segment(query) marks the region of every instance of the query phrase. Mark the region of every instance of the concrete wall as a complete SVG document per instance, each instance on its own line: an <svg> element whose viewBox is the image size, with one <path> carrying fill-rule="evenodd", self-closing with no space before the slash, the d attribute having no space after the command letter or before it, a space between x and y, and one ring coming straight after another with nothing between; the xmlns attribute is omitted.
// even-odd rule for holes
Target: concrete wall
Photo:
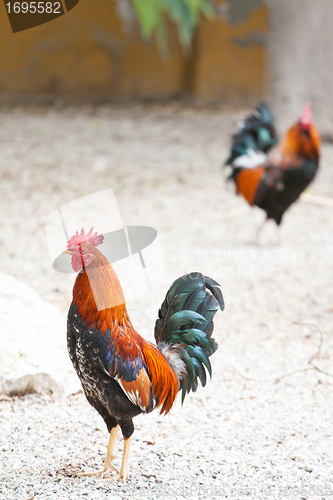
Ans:
<svg viewBox="0 0 333 500"><path fill-rule="evenodd" d="M313 112L314 120L323 138L333 139L333 34L332 24L333 10L333 0L279 0L269 0L270 12L270 27L268 41L268 79L269 97L274 107L279 129L283 131L299 116L306 102L311 101L313 105Z"/></svg>
<svg viewBox="0 0 333 500"><path fill-rule="evenodd" d="M265 30L267 13L265 8L254 10L249 19L235 26L230 26L222 17L212 22L203 19L197 31L192 56L184 55L179 45L174 28L170 27L169 46L170 56L162 58L154 43L142 41L137 21L130 11L119 13L117 4L112 0L80 0L77 6L63 16L43 25L13 34L8 21L4 4L0 2L0 101L50 101L60 98L68 100L109 101L138 98L163 98L186 92L207 100L221 100L237 102L254 102L262 97L265 77L265 49L262 43Z"/></svg>

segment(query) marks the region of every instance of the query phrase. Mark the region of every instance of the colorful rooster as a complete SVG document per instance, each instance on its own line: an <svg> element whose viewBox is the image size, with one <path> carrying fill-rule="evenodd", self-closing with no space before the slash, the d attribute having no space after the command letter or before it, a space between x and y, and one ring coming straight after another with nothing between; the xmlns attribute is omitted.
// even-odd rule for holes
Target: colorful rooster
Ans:
<svg viewBox="0 0 333 500"><path fill-rule="evenodd" d="M298 122L293 125L279 143L269 151L267 157L262 153L268 150L275 140L275 131L272 119L265 129L262 117L257 108L257 114L252 114L245 122L244 128L233 137L232 152L226 163L232 166L230 178L234 180L238 194L242 195L250 205L255 205L263 209L267 215L267 219L273 219L279 226L285 212L307 187L313 179L317 171L319 162L320 136L312 121L311 112L311 104L307 103ZM253 133L252 142L249 138L249 122Z"/></svg>
<svg viewBox="0 0 333 500"><path fill-rule="evenodd" d="M73 300L69 310L67 335L69 354L89 402L103 418L110 433L109 445L103 470L81 474L107 476L114 469L117 473L116 477L126 483L130 442L134 429L132 418L142 413L148 413L157 407L164 415L171 410L178 391L182 390L182 401L190 390L196 391L200 379L202 386L206 385L206 369L211 376L210 356L217 350L217 344L212 337L214 316L218 309L224 310L223 297L218 284L213 280L198 273L190 273L176 280L169 290L161 306L155 328L156 346L142 338L134 329L127 312L122 288L115 272L106 258L96 247L103 242L103 236L93 232L93 227L87 234L82 230L69 240L66 253L70 254L72 267L75 272L79 272L73 288ZM119 427L124 437L124 450L120 473L113 464L115 448Z"/></svg>

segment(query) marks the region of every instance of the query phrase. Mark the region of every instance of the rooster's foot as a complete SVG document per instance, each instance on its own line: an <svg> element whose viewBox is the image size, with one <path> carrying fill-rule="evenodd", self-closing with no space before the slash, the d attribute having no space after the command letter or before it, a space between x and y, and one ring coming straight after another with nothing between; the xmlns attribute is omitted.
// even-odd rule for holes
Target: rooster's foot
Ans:
<svg viewBox="0 0 333 500"><path fill-rule="evenodd" d="M104 467L103 469L96 471L87 472L78 474L78 477L87 477L96 476L100 475L103 478L117 478L118 476L108 476L108 475L111 471L115 471L119 475L121 475L119 471L114 465L110 464L109 465Z"/></svg>

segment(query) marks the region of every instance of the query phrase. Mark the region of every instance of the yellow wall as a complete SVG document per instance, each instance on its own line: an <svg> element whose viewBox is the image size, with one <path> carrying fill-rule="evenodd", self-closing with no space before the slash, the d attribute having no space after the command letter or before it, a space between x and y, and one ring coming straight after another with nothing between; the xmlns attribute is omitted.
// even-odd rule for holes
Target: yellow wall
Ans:
<svg viewBox="0 0 333 500"><path fill-rule="evenodd" d="M237 102L255 102L263 97L265 74L265 50L263 46L255 42L256 34L262 34L263 39L266 31L266 19L267 13L266 8L253 11L248 20L236 26L231 26L225 21L221 19L211 22L204 20L200 26L198 40L198 50L195 77L194 93L204 99L216 99Z"/></svg>
<svg viewBox="0 0 333 500"><path fill-rule="evenodd" d="M157 98L171 96L189 88L186 73L191 66L191 91L197 96L208 100L219 99L238 101L252 101L262 96L265 67L264 60L265 50L256 44L244 49L231 40L236 37L246 39L251 31L265 31L266 9L254 11L249 20L235 27L231 27L221 19L211 22L203 20L197 32L194 57L191 62L183 54L172 28L169 42L170 56L162 59L153 41L148 43L141 40L139 29L135 21L130 24L130 30L118 15L114 0L80 0L79 4L67 14L41 26L13 34L8 21L4 4L0 2L0 100L53 100L57 98L97 101L139 98Z"/></svg>

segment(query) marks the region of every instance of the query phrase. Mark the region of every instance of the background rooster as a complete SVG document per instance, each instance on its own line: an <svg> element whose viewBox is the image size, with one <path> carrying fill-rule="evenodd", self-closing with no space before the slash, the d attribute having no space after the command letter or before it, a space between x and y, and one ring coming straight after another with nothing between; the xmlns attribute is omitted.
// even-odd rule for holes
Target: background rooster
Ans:
<svg viewBox="0 0 333 500"><path fill-rule="evenodd" d="M279 226L285 212L300 195L313 179L318 169L320 144L320 136L312 121L311 114L311 104L307 103L298 122L293 125L278 144L270 150L267 156L263 154L269 150L276 140L273 118L266 104L260 106L245 121L240 132L233 137L232 152L226 163L232 167L230 178L234 180L238 194L242 195L250 205L255 205L265 210L268 219L273 219Z"/></svg>
<svg viewBox="0 0 333 500"><path fill-rule="evenodd" d="M224 304L219 285L213 280L198 273L191 273L176 280L170 288L160 309L155 328L155 337L157 346L143 339L134 329L129 318L122 289L116 274L106 258L96 247L103 242L103 236L90 230L86 235L83 229L69 240L66 252L72 256L72 268L78 273L73 290L73 300L68 313L68 350L88 401L102 416L110 433L110 437L104 469L82 475L98 475L107 476L111 470L116 470L118 478L126 482L130 440L134 430L132 418L141 413L147 413L158 407L161 413L169 413L179 390L182 390L182 401L189 391L196 391L199 378L203 387L206 382L206 368L211 376L210 356L217 350L217 344L211 336L213 331L213 318L219 306L223 311ZM124 450L120 473L113 464L114 452L119 426L124 436Z"/></svg>

